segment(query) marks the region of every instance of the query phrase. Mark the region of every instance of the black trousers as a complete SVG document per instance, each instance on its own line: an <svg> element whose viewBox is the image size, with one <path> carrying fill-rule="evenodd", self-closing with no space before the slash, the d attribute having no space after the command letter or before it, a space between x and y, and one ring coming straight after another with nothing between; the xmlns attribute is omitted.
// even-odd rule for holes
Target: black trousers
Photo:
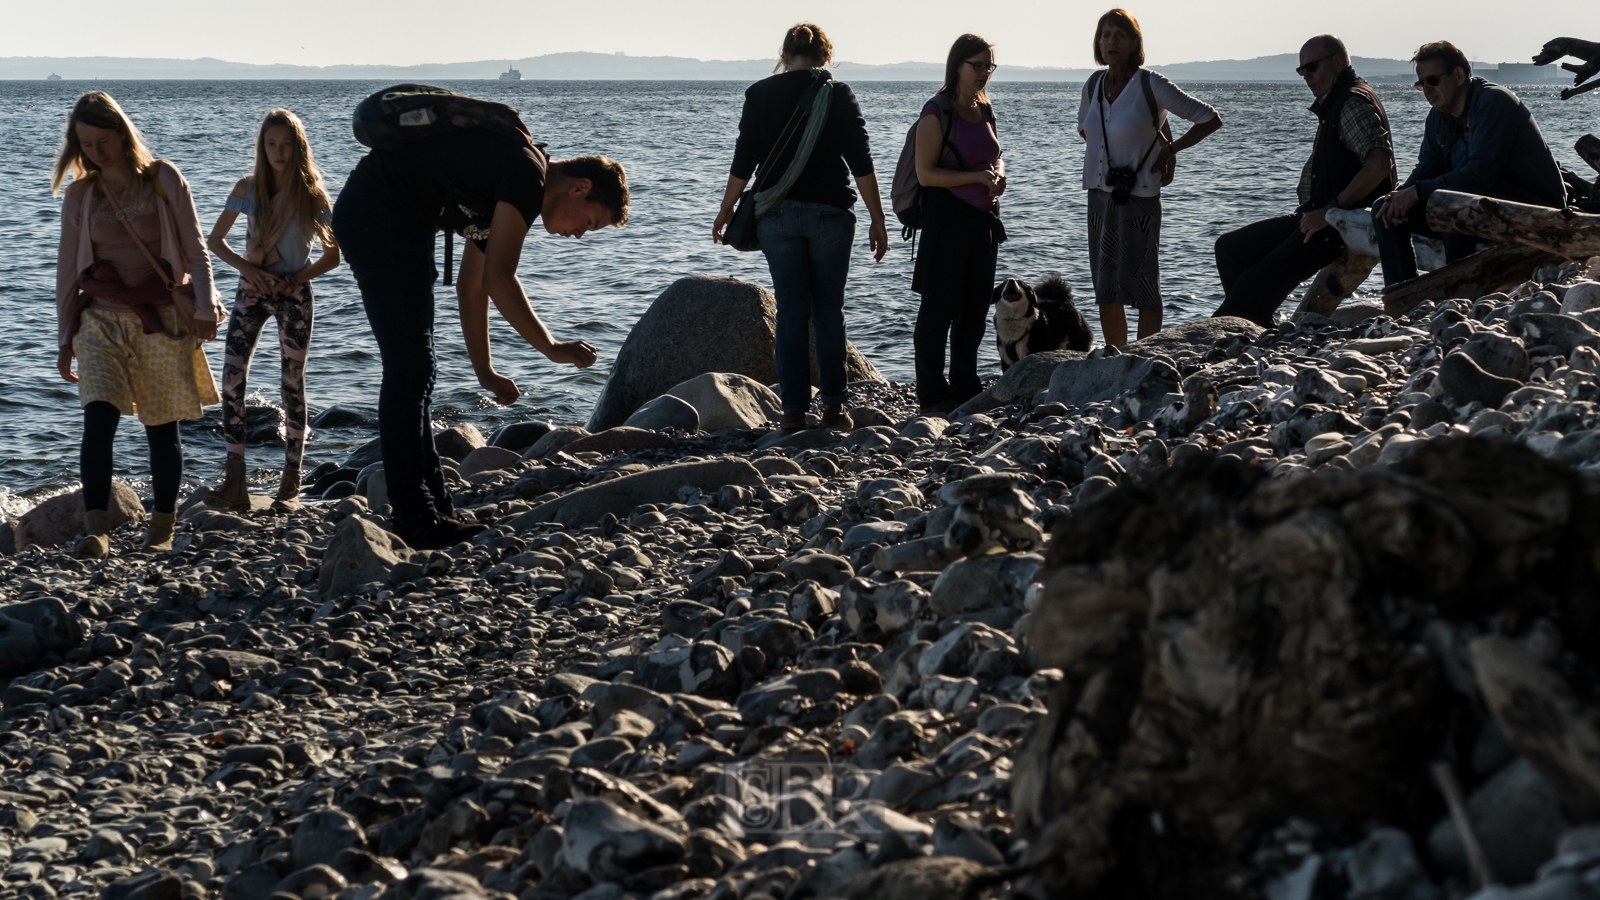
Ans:
<svg viewBox="0 0 1600 900"><path fill-rule="evenodd" d="M980 392L981 386L977 373L977 356L985 335L996 274L998 247L1004 236L995 217L971 207L945 190L935 189L926 191L924 222L914 270L912 289L922 297L913 335L918 406L926 407L952 401L958 404ZM945 342L950 346L949 379L945 378Z"/></svg>
<svg viewBox="0 0 1600 900"><path fill-rule="evenodd" d="M1412 236L1417 235L1443 240L1447 262L1455 262L1475 252L1478 238L1468 235L1438 232L1428 226L1425 212L1426 204L1420 201L1412 209L1405 222L1397 226L1387 226L1380 222L1377 215L1384 205L1384 200L1373 205L1373 216L1385 284L1389 285L1416 277L1418 273Z"/></svg>
<svg viewBox="0 0 1600 900"><path fill-rule="evenodd" d="M430 522L436 514L448 517L454 512L431 431L431 399L436 373L434 338L435 229L394 214L359 173L348 180L335 204L331 225L361 293L363 305L381 356L382 377L378 421L387 490L398 530Z"/></svg>
<svg viewBox="0 0 1600 900"><path fill-rule="evenodd" d="M1343 240L1334 228L1328 227L1316 232L1308 243L1300 230L1300 214L1290 214L1257 222L1224 234L1215 243L1215 258L1226 298L1213 316L1238 316L1265 327L1272 327L1274 313L1297 286L1337 259L1344 250Z"/></svg>
<svg viewBox="0 0 1600 900"><path fill-rule="evenodd" d="M114 439L122 414L114 404L106 401L93 401L83 408L84 431L80 451L80 472L85 510L108 510L112 488ZM178 421L173 421L156 426L144 426L150 453L151 483L155 511L174 512L183 472L183 454Z"/></svg>

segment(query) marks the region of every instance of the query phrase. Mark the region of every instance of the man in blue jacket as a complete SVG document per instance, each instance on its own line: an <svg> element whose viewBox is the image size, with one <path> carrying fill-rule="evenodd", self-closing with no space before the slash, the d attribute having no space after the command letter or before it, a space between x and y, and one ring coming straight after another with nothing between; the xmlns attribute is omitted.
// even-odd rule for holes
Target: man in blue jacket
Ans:
<svg viewBox="0 0 1600 900"><path fill-rule="evenodd" d="M1419 80L1415 83L1432 108L1426 120L1424 136L1417 165L1401 187L1372 206L1386 285L1417 277L1412 234L1444 238L1447 260L1453 262L1474 252L1476 237L1435 232L1426 224L1425 203L1435 190L1448 190L1561 209L1566 205L1566 191L1561 172L1528 108L1508 89L1473 76L1465 53L1446 40L1422 45L1412 59Z"/></svg>

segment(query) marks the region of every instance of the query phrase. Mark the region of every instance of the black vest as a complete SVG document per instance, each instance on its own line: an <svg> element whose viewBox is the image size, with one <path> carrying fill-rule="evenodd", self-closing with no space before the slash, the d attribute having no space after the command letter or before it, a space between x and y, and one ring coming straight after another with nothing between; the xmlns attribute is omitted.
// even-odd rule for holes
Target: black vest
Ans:
<svg viewBox="0 0 1600 900"><path fill-rule="evenodd" d="M1354 95L1368 102L1375 108L1386 131L1389 125L1384 107L1375 90L1355 74L1353 67L1348 67L1314 109L1319 121L1312 153L1310 194L1308 209L1318 209L1328 205L1345 189L1364 165L1364 160L1344 146L1339 136L1340 114L1345 103ZM1357 208L1368 206L1395 188L1397 180L1391 146L1391 158L1388 178L1368 195L1348 205Z"/></svg>

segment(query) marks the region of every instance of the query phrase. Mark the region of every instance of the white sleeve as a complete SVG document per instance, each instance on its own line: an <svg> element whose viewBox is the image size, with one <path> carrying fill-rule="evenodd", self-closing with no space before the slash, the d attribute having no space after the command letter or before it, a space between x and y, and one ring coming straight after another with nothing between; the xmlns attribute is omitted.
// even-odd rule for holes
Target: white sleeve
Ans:
<svg viewBox="0 0 1600 900"><path fill-rule="evenodd" d="M1212 120L1217 114L1213 107L1188 94L1158 73L1150 72L1152 92L1159 106L1172 114L1196 124Z"/></svg>

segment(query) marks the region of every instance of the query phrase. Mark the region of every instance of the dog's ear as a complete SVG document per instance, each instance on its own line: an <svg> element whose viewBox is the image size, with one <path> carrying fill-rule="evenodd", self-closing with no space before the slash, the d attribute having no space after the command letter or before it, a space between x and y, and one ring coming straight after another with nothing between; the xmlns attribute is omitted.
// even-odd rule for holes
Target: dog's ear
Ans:
<svg viewBox="0 0 1600 900"><path fill-rule="evenodd" d="M1006 280L1001 280L994 288L991 295L990 306L996 305L1002 297L1006 286Z"/></svg>

